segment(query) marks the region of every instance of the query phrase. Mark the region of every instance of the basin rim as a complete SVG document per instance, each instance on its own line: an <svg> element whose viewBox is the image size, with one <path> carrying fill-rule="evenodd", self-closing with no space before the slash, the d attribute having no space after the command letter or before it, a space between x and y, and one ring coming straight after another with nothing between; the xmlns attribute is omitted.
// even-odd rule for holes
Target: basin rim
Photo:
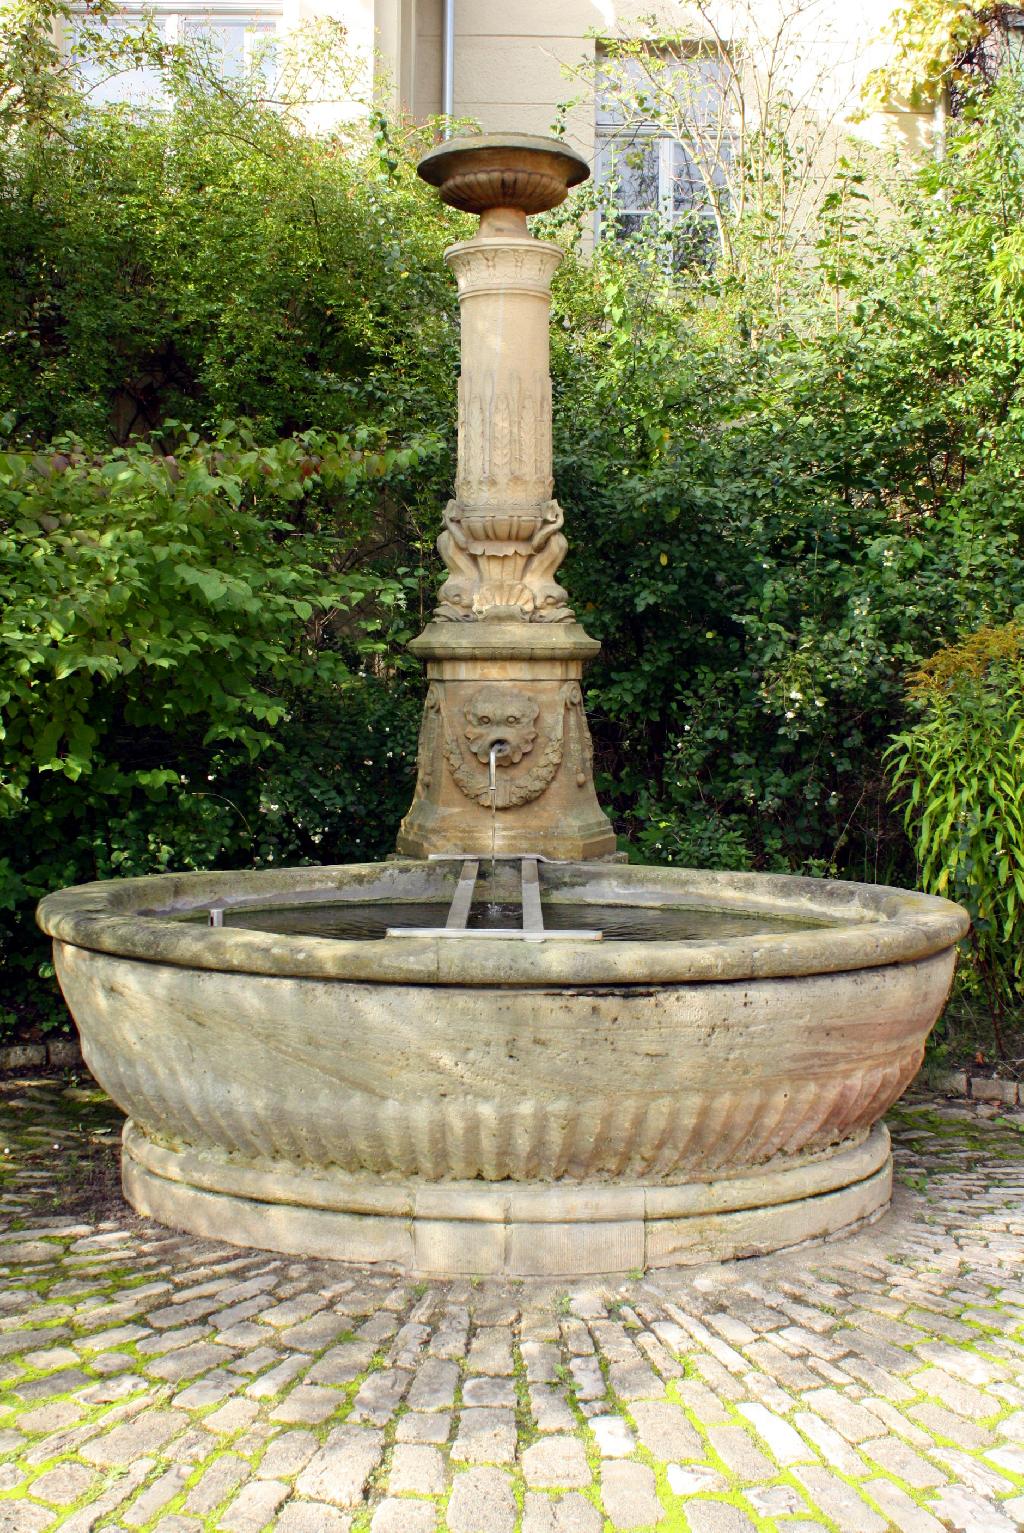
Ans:
<svg viewBox="0 0 1024 1533"><path fill-rule="evenodd" d="M129 959L200 970L385 984L547 988L558 987L678 985L771 978L788 979L913 962L947 950L969 931L969 919L962 907L941 898L894 887L797 876L590 863L557 864L560 876L585 880L588 900L618 904L702 904L718 910L748 910L835 922L816 928L705 941L572 941L507 943L467 936L456 941L428 936L374 941L277 934L241 928L188 925L170 914L273 895L285 902L298 891L390 884L389 893L366 897L400 899L402 878L441 867L414 858L385 862L285 869L156 875L73 886L45 897L36 915L42 929L57 942ZM629 899L641 890L666 898Z"/></svg>

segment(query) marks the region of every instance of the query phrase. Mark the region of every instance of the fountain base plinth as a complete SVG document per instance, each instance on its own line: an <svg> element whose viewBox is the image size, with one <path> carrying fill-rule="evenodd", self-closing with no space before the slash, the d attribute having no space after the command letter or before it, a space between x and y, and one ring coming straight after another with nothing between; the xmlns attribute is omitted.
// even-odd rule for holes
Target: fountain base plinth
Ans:
<svg viewBox="0 0 1024 1533"><path fill-rule="evenodd" d="M124 1138L123 1175L125 1195L136 1209L170 1226L240 1245L359 1263L385 1263L422 1276L570 1276L617 1273L754 1256L843 1232L884 1212L891 1198L892 1172L889 1132L877 1124L866 1137L822 1154L730 1178L665 1185L448 1181L440 1183L326 1175L293 1167L243 1165L224 1155L162 1149L129 1121Z"/></svg>

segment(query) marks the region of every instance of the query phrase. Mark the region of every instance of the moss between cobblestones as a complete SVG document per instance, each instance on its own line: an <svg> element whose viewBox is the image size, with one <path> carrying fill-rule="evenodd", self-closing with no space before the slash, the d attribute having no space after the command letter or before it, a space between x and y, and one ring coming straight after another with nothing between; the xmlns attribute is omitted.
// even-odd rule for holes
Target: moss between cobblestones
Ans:
<svg viewBox="0 0 1024 1533"><path fill-rule="evenodd" d="M366 1483L367 1496L382 1495L386 1492L392 1466L394 1441L384 1445L380 1460L369 1476Z"/></svg>
<svg viewBox="0 0 1024 1533"><path fill-rule="evenodd" d="M143 1533L166 1516L183 1509L189 1493L209 1472L220 1458L236 1452L235 1443L246 1429L240 1428L197 1464L179 1493L162 1506L144 1526ZM382 1367L386 1360L386 1350L383 1346L374 1355L368 1367L354 1380L338 1389L339 1396L344 1396L343 1404L325 1422L316 1424L315 1435L322 1443L333 1425L344 1419L351 1410L355 1394L368 1376ZM172 1460L166 1453L158 1453L153 1471L137 1488L132 1503L138 1500L152 1483L165 1473ZM326 1345L318 1352L310 1355L307 1365L289 1383L293 1389L303 1380L313 1365L343 1337L354 1338L350 1330ZM237 1492L237 1486L227 1491L223 1499L202 1519L204 1527L215 1531L222 1512ZM75 1512L96 1501L97 1493L94 1486L82 1499L59 1512L62 1523ZM33 1482L59 1463L72 1461L68 1455L58 1455L40 1465ZM132 1344L116 1349L128 1356L144 1371L146 1361ZM191 1420L200 1421L217 1410L223 1401L189 1412ZM84 1413L80 1424L88 1424L101 1419L109 1407L97 1406L90 1412ZM101 1492L127 1471L117 1470L103 1476ZM166 1403L171 1397L173 1390L165 1389L157 1393L153 1403ZM269 1445L269 1440L261 1452L250 1454L247 1461L255 1468ZM46 1370L29 1370L18 1379L23 1382L36 1375L45 1376ZM47 1403L63 1398L76 1399L69 1391L65 1396L59 1395L47 1397ZM260 1370L247 1382L254 1382L275 1364L268 1364L266 1369ZM144 1378L137 1378L138 1389L146 1389L148 1380ZM35 1402L22 1408L32 1409ZM181 1387L185 1387L187 1381L181 1380ZM116 1512L109 1516L116 1519Z"/></svg>
<svg viewBox="0 0 1024 1533"><path fill-rule="evenodd" d="M654 1469L657 1494L667 1512L656 1526L658 1533L690 1533L690 1524L686 1517L686 1507L693 1502L710 1503L723 1503L734 1507L748 1517L760 1533L783 1533L787 1523L762 1516L743 1496L740 1488L729 1488L719 1491L696 1492L691 1496L680 1496L670 1488L667 1475L668 1466L647 1456L638 1461L646 1462ZM808 1514L823 1520L830 1533L841 1533L818 1509L810 1506Z"/></svg>
<svg viewBox="0 0 1024 1533"><path fill-rule="evenodd" d="M513 1377L516 1396L515 1418L516 1422L517 1443L520 1453L539 1439L542 1435L534 1423L529 1401L528 1380L526 1367L522 1356L521 1343L514 1340L512 1353L514 1373Z"/></svg>
<svg viewBox="0 0 1024 1533"><path fill-rule="evenodd" d="M1015 1121L1002 1118L989 1119L971 1116L953 1117L933 1108L896 1105L887 1116L890 1126L899 1125L899 1136L911 1145L924 1142L926 1151L939 1154L958 1144L977 1154L990 1158L995 1150L1015 1160L1024 1157L1024 1147L1020 1143L1024 1128L1024 1116L1019 1127ZM1005 1129L996 1136L990 1131L1008 1121L1013 1124L1008 1133ZM938 1146L927 1145L928 1135L941 1142Z"/></svg>
<svg viewBox="0 0 1024 1533"><path fill-rule="evenodd" d="M88 1493L74 1502L56 1509L41 1501L31 1501L31 1505L44 1506L61 1521L50 1525L55 1528L62 1526L73 1516L86 1509L108 1490L114 1487L128 1472L126 1468L116 1467L100 1472L100 1489L98 1494L95 1487ZM69 1456L59 1462L78 1462ZM103 1526L108 1521L105 1515L97 1526ZM32 1495L30 1486L25 1499Z"/></svg>
<svg viewBox="0 0 1024 1533"><path fill-rule="evenodd" d="M725 1491L697 1492L688 1497L678 1497L667 1483L667 1464L662 1464L641 1446L634 1456L653 1467L659 1487L664 1484L664 1493L684 1506L690 1501L724 1501L744 1512L754 1523L756 1528L775 1533L775 1520L762 1515L744 1497L740 1478L728 1465L711 1443L706 1427L694 1411L681 1400L673 1380L667 1383L666 1392L669 1399L680 1407L702 1441L704 1450L700 1463L718 1472L728 1482ZM831 1531L835 1525L825 1514L811 1502L806 1492L789 1470L782 1469L764 1485L786 1485L803 1498L816 1518L822 1519ZM763 1451L769 1462L775 1463L769 1446L749 1421L738 1412L734 1402L726 1400L721 1403L731 1423L741 1427ZM790 1421L791 1425L806 1442L804 1434ZM680 1459L680 1463L697 1462L689 1459ZM779 1526L785 1528L785 1520Z"/></svg>

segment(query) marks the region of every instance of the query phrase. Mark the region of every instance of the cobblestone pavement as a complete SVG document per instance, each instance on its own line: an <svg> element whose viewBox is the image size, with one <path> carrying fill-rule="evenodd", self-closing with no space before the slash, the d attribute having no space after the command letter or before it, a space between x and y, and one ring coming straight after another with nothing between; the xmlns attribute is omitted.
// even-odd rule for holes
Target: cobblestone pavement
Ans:
<svg viewBox="0 0 1024 1533"><path fill-rule="evenodd" d="M0 1531L246 1533L593 1533L655 1527L668 1533L837 1533L1010 1532L1024 1523L1024 1116L994 1118L995 1109L915 1100L894 1114L899 1183L894 1212L852 1238L760 1260L633 1279L569 1283L409 1282L376 1270L296 1260L177 1235L132 1215L116 1198L117 1113L83 1080L0 1082Z"/></svg>

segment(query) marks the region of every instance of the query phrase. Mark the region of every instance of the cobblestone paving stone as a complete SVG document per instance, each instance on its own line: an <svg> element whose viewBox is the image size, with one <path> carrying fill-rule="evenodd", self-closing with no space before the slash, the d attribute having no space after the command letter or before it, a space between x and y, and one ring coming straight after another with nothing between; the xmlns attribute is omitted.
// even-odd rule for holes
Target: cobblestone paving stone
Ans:
<svg viewBox="0 0 1024 1533"><path fill-rule="evenodd" d="M997 1108L913 1098L891 1116L898 1155L894 1211L850 1237L765 1258L630 1278L556 1283L413 1282L379 1270L284 1257L172 1233L134 1215L116 1198L117 1113L86 1078L0 1081L0 1533L214 1533L602 1533L655 1528L670 1533L1010 1533L1024 1526L1024 1114L997 1117Z"/></svg>

